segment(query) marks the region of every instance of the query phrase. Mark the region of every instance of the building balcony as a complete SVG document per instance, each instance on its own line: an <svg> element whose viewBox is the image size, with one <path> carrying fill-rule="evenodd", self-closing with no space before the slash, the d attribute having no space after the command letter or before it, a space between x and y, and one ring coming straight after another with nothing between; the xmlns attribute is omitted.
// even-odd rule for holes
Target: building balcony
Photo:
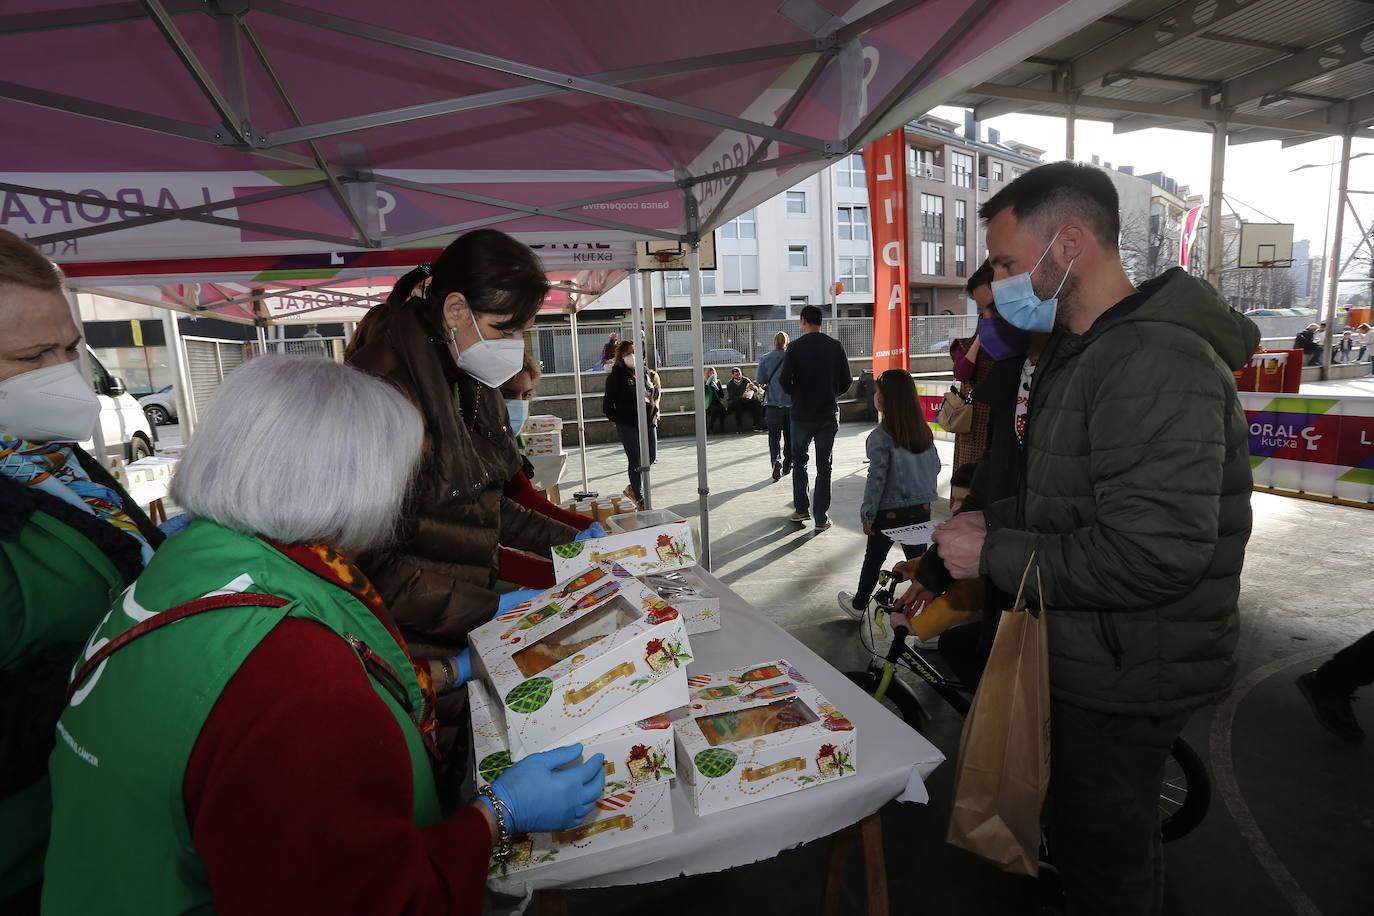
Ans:
<svg viewBox="0 0 1374 916"><path fill-rule="evenodd" d="M908 168L909 175L914 178L941 182L945 182L945 169L939 166L918 163Z"/></svg>
<svg viewBox="0 0 1374 916"><path fill-rule="evenodd" d="M989 190L989 179L985 177L978 177L978 189L984 191Z"/></svg>

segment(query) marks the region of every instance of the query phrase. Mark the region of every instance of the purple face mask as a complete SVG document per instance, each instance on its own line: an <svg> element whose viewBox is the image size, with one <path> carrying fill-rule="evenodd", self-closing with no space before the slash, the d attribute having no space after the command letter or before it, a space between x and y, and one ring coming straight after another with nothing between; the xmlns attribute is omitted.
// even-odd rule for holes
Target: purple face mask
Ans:
<svg viewBox="0 0 1374 916"><path fill-rule="evenodd" d="M1026 352L1029 342L1029 333L1014 326L999 315L989 318L980 318L978 322L978 338L982 347L996 360L1000 360L1022 355Z"/></svg>

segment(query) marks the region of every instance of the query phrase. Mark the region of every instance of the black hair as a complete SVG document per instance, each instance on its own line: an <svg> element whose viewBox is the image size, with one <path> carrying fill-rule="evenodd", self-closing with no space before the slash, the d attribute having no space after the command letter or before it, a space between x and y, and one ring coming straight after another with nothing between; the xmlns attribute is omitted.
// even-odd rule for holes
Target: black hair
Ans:
<svg viewBox="0 0 1374 916"><path fill-rule="evenodd" d="M989 261L985 260L982 264L970 277L966 284L966 292L971 296L975 289L984 286L990 286L994 278L994 273Z"/></svg>
<svg viewBox="0 0 1374 916"><path fill-rule="evenodd" d="M989 221L1009 207L1019 222L1030 220L1040 224L1048 232L1064 222L1076 218L1082 220L1101 244L1112 252L1117 250L1120 231L1119 196L1109 176L1103 170L1087 164L1063 161L1040 166L1017 178L982 205L978 213L983 220Z"/></svg>
<svg viewBox="0 0 1374 916"><path fill-rule="evenodd" d="M820 326L823 320L820 308L814 305L808 304L801 309L800 314L801 320L809 325Z"/></svg>
<svg viewBox="0 0 1374 916"><path fill-rule="evenodd" d="M951 481L951 486L960 487L967 489L971 486L977 469L978 463L976 461L965 463L959 466L952 472Z"/></svg>
<svg viewBox="0 0 1374 916"><path fill-rule="evenodd" d="M445 300L452 293L462 293L473 312L508 316L495 326L503 331L521 327L534 317L547 295L548 284L543 266L532 250L509 235L493 229L480 229L462 235L449 244L432 264L417 267L398 279L387 299L387 305L400 305L417 296L417 287L428 277L429 282L422 299L428 320L442 331L441 311Z"/></svg>

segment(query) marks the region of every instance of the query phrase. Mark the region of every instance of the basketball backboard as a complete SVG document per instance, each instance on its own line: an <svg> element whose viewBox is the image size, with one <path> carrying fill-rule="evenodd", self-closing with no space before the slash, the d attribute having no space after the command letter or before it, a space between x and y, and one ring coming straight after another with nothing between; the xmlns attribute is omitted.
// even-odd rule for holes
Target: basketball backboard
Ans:
<svg viewBox="0 0 1374 916"><path fill-rule="evenodd" d="M653 271L688 271L689 246L684 242L656 240L637 244L637 265L640 270ZM702 238L700 248L700 265L703 270L716 269L715 236L713 231Z"/></svg>
<svg viewBox="0 0 1374 916"><path fill-rule="evenodd" d="M1294 230L1294 224L1242 222L1240 226L1238 261L1236 267L1241 268L1257 268L1290 267L1293 259L1292 250Z"/></svg>

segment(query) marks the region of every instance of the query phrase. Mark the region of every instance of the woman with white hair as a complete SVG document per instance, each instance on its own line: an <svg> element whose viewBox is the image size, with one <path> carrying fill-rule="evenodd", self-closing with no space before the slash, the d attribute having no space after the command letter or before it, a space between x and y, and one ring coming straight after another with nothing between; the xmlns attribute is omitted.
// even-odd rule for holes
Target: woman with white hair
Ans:
<svg viewBox="0 0 1374 916"><path fill-rule="evenodd" d="M60 273L37 249L13 234L0 229L0 913L36 913L43 857L50 819L47 768L66 681L83 642L108 609L109 598L136 578L163 536L100 463L76 444L92 436L100 405L78 359L82 337L63 292Z"/></svg>
<svg viewBox="0 0 1374 916"><path fill-rule="evenodd" d="M572 767L582 748L573 746L527 757L503 773L476 803L444 817L432 769L433 695L416 675L407 648L376 591L350 558L391 540L423 442L417 410L389 385L326 359L261 356L236 370L221 389L179 468L171 494L195 519L165 545L92 635L71 685L51 766L54 816L42 906L47 914L246 913L479 913L490 855L506 853L513 832L567 829L585 817L601 793L604 774L601 755Z"/></svg>

